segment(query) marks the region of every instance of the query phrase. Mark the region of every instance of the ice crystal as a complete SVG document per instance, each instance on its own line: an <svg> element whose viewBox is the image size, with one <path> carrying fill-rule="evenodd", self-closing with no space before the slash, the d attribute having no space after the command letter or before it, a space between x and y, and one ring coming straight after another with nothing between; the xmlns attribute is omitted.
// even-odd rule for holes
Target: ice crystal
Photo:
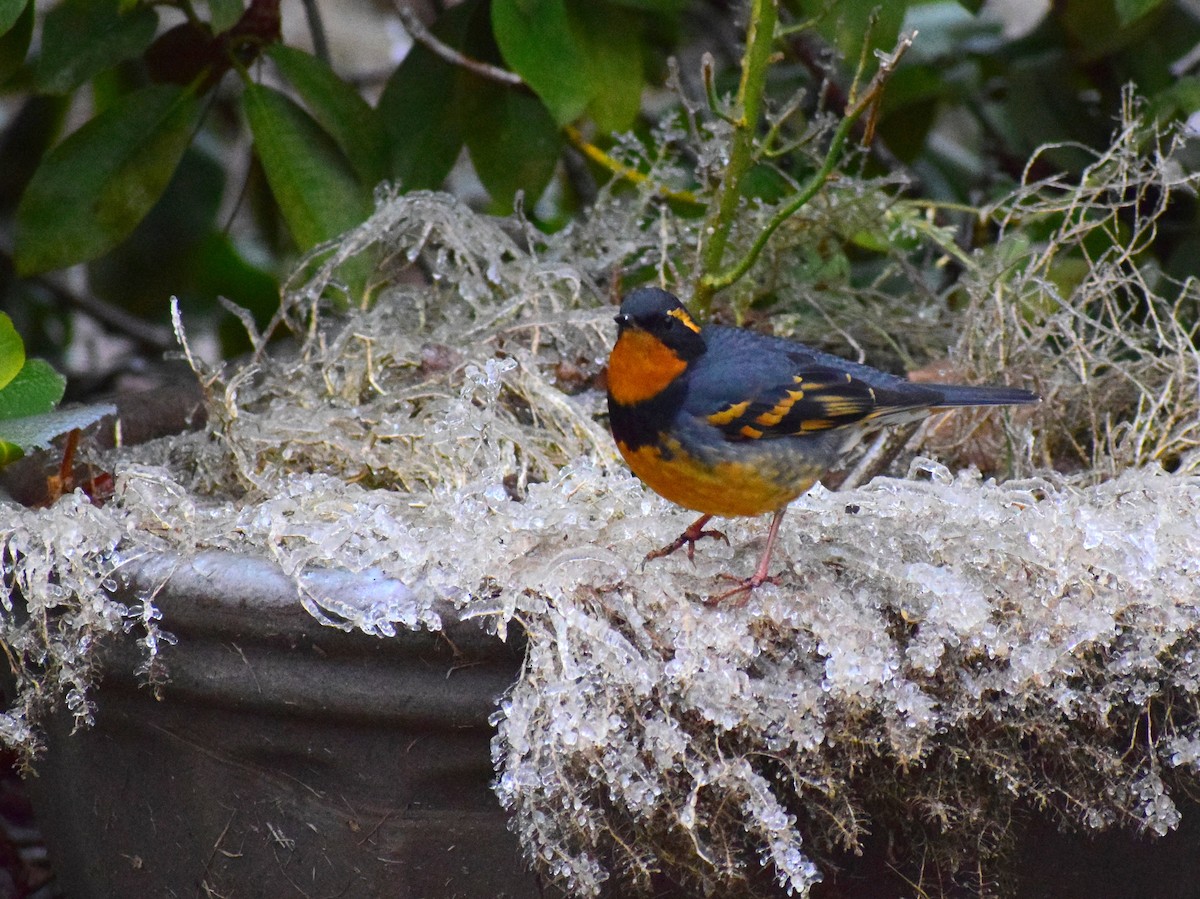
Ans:
<svg viewBox="0 0 1200 899"><path fill-rule="evenodd" d="M452 618L475 619L504 638L520 627L528 648L523 670L494 713L496 787L535 866L577 896L650 890L661 873L699 894L776 890L804 896L866 832L886 830L941 849L947 866L970 866L970 835L1003 822L1018 801L1053 808L1083 827L1129 826L1163 834L1179 821L1172 796L1200 771L1200 483L1176 392L1154 408L1159 426L1113 431L1094 451L1140 449L1107 465L1108 479L1032 472L1054 405L1000 426L967 416L972 434L985 430L1021 478L1001 483L925 459L850 491L811 490L787 513L776 556L781 583L760 587L744 606L705 606L720 574L752 570L767 522L725 521L730 544L702 544L693 564L678 556L641 566L644 553L675 538L689 517L647 491L618 461L600 419L604 399L592 383L611 339L611 311L600 307L613 265L662 265L664 245L694 227L642 196L603 196L595 217L547 238L475 214L445 197L383 195L376 216L307 266L279 317L298 337L293 355L258 354L246 364L206 373L211 428L113 455L116 496L101 508L76 494L41 512L0 506L5 609L3 638L17 669L19 700L0 720L0 740L28 747L38 711L57 696L85 723L95 645L129 631L145 647L149 675L171 651L151 593L118 603L126 577L163 559L247 552L291 580L304 606L323 623L387 637L404 628L439 628ZM380 265L374 303L336 315L328 309L339 265L370 249ZM1063 362L1025 357L1020 365L1059 397ZM886 207L859 186L828 204L840 214ZM1150 464L1149 442L1169 449L1180 473ZM989 322L983 276L976 277L973 322ZM927 429L926 440L945 447L955 418ZM1154 741L1130 740L1144 718Z"/></svg>

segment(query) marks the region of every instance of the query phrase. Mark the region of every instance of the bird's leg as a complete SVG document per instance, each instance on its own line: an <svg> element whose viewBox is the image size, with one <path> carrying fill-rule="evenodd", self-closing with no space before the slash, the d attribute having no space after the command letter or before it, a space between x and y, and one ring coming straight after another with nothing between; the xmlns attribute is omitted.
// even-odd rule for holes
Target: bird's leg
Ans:
<svg viewBox="0 0 1200 899"><path fill-rule="evenodd" d="M645 557L643 563L669 555L685 545L687 546L687 555L690 561L694 561L694 546L697 541L706 537L717 538L729 543L727 536L721 531L714 529L705 530L704 525L711 519L712 515L704 514L691 525L675 540L659 549L649 552Z"/></svg>
<svg viewBox="0 0 1200 899"><path fill-rule="evenodd" d="M716 605L725 600L737 596L741 597L733 603L734 607L744 605L753 590L765 583L777 583L779 578L769 575L769 565L780 527L787 506L776 511L769 529L766 548L755 573L751 577L740 581L736 587L723 593L713 596L706 600L706 605ZM724 573L722 577L733 580L738 580L730 575Z"/></svg>

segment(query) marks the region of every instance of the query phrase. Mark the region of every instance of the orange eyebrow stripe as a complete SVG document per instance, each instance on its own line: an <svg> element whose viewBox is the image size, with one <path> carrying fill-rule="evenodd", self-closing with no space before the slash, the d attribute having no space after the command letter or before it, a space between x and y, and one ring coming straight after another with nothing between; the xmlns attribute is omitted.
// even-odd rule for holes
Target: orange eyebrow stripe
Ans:
<svg viewBox="0 0 1200 899"><path fill-rule="evenodd" d="M677 319L683 323L688 328L695 333L700 333L701 329L693 320L683 308L676 308L667 313L668 315Z"/></svg>

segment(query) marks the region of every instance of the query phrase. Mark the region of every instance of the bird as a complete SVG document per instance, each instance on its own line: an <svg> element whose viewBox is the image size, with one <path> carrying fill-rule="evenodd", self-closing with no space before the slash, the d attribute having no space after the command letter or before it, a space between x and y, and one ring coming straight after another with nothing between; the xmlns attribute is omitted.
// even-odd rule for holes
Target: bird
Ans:
<svg viewBox="0 0 1200 899"><path fill-rule="evenodd" d="M607 401L610 425L617 449L635 475L658 495L702 515L671 543L646 555L646 562L687 547L688 558L694 560L695 542L707 537L729 541L723 532L705 527L713 517L755 516L773 512L764 553L754 574L744 580L725 574L736 586L707 600L711 605L735 597L741 605L759 585L779 582L769 574L770 561L787 506L839 463L865 433L883 426L916 420L950 407L1038 403L1039 396L1021 388L918 383L811 348L798 342L737 327L697 324L676 295L655 286L629 291L615 316L618 332L607 366Z"/></svg>

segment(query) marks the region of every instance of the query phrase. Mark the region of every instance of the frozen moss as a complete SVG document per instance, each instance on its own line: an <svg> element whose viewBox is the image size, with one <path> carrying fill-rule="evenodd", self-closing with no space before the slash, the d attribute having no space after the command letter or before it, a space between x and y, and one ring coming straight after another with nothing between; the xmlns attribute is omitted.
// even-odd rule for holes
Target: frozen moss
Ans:
<svg viewBox="0 0 1200 899"><path fill-rule="evenodd" d="M106 462L116 475L116 496L100 508L75 495L42 512L4 506L0 516L7 608L2 628L20 691L0 727L7 744L30 747L37 713L60 699L86 722L94 642L132 631L154 669L171 655L152 602L116 604L112 580L160 553L248 552L275 562L299 584L307 609L327 623L387 637L399 628L439 628L448 613L479 620L502 636L519 626L529 642L525 670L495 712L497 788L535 865L583 896L614 880L628 893L660 872L703 891L779 887L803 896L837 850L856 848L869 828L906 835L949 871L986 863L1001 844L1007 812L1021 800L1053 809L1078 826L1170 830L1179 819L1171 796L1196 779L1200 672L1200 481L1194 476L1197 364L1183 310L1197 288L1150 277L1133 250L1114 239L1070 292L1058 286L1051 245L1023 244L1006 231L999 251L968 261L960 370L1032 380L1048 399L1027 417L941 419L918 435L892 476L837 494L819 487L794 505L780 537L781 585L761 588L743 608L703 606L718 573L751 569L766 522L729 522L731 543L640 567L642 555L677 535L689 517L647 491L618 463L601 418L603 398L595 383L612 336L607 281L613 264L668 267L663 235L694 244L693 225L642 197L604 196L589 220L551 237L477 215L442 195L382 196L376 216L307 266L274 325L295 333L288 352L259 351L249 363L199 374L207 392L210 430L121 451ZM1137 131L1125 131L1081 187L1060 186L1090 213L1055 238L1059 253L1091 247L1080 228L1104 228L1135 207L1143 237L1157 213L1126 198L1194 185L1169 166L1169 146L1145 163ZM347 309L337 265L366 252L380 275L369 307ZM846 178L823 226L850 209L888 209L877 187ZM947 459L973 459L1020 478L1001 483L913 457L923 440ZM1012 217L1063 214L1064 196L1032 186L1012 200ZM1135 293L1154 314L1134 319L1105 299L1111 286ZM349 591L329 570L391 580L404 589ZM1064 440L1092 467L1078 476L1039 463L1060 458ZM907 314L946 325L934 294L914 300ZM817 316L835 331L852 323L840 305ZM1129 743L1145 717L1154 739Z"/></svg>

